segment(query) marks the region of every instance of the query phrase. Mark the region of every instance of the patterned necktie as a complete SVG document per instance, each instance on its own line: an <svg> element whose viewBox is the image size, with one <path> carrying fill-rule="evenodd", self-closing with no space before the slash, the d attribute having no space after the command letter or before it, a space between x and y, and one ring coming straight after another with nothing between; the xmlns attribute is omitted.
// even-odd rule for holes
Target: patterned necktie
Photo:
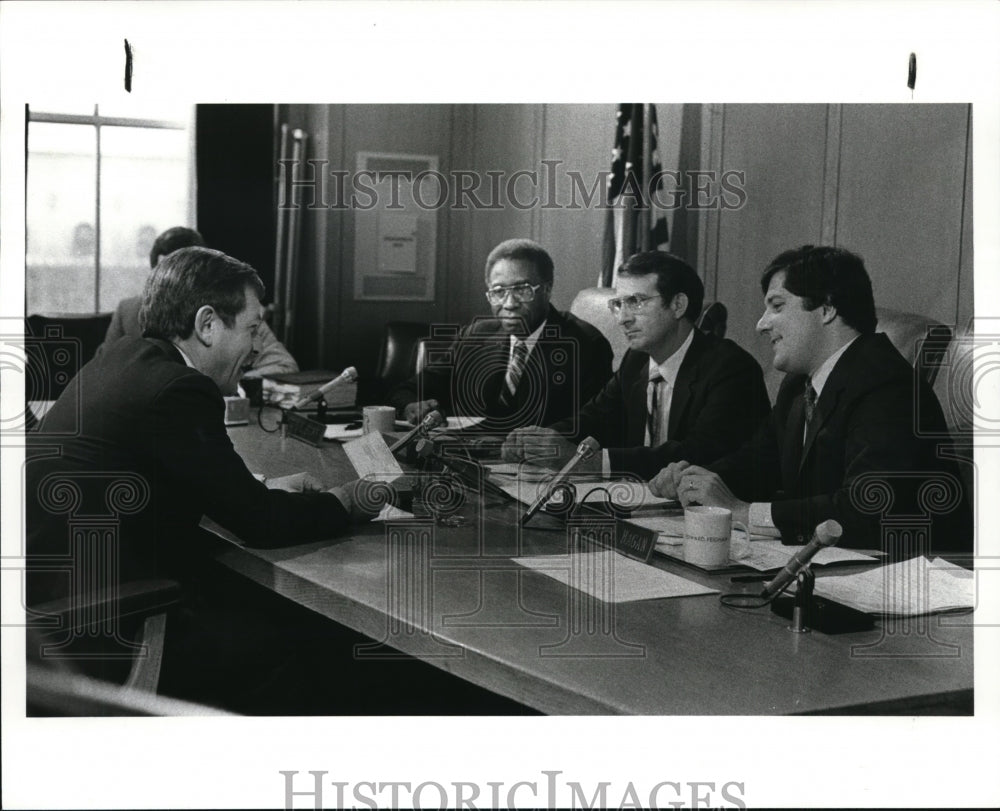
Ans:
<svg viewBox="0 0 1000 811"><path fill-rule="evenodd" d="M807 381L803 394L805 421L807 429L813 418L815 411L818 397L816 392L812 386L811 381Z"/></svg>
<svg viewBox="0 0 1000 811"><path fill-rule="evenodd" d="M648 380L647 401L648 406L646 426L645 445L649 447L654 447L660 443L659 428L661 420L659 415L660 405L660 389L664 379L658 372Z"/></svg>
<svg viewBox="0 0 1000 811"><path fill-rule="evenodd" d="M511 354L507 370L505 375L504 386L501 390L500 397L502 403L507 406L512 402L525 368L528 351L526 342L516 339Z"/></svg>

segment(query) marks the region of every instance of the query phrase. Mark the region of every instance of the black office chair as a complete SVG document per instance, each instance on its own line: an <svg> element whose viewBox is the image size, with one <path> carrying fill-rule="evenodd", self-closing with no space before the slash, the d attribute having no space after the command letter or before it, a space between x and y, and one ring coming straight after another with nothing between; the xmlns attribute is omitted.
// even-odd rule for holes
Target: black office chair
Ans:
<svg viewBox="0 0 1000 811"><path fill-rule="evenodd" d="M25 401L56 400L82 366L92 358L103 341L112 317L111 313L94 314L32 314L27 317L25 351L27 360Z"/></svg>
<svg viewBox="0 0 1000 811"><path fill-rule="evenodd" d="M421 322L399 321L386 322L383 339L378 358L374 379L377 390L376 396L383 399L397 385L413 376L417 369L416 363L417 349L420 340L429 335L431 330L429 324Z"/></svg>
<svg viewBox="0 0 1000 811"><path fill-rule="evenodd" d="M720 338L724 338L727 330L728 312L726 306L719 302L706 303L698 320L697 325L701 331L707 334L713 334Z"/></svg>

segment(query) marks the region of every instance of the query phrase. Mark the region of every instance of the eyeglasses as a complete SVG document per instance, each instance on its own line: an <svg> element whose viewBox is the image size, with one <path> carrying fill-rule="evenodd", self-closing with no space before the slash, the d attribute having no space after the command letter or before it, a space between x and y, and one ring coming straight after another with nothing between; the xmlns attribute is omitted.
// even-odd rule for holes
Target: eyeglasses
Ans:
<svg viewBox="0 0 1000 811"><path fill-rule="evenodd" d="M647 301L658 298L663 298L659 295L632 295L622 298L615 298L608 300L607 304L610 311L613 315L617 316L623 309L634 314L642 311Z"/></svg>
<svg viewBox="0 0 1000 811"><path fill-rule="evenodd" d="M491 304L500 304L506 300L508 293L512 296L514 301L518 303L525 303L533 300L537 291L543 286L542 284L532 285L529 283L521 283L516 285L504 286L497 286L490 288L486 291L486 297Z"/></svg>

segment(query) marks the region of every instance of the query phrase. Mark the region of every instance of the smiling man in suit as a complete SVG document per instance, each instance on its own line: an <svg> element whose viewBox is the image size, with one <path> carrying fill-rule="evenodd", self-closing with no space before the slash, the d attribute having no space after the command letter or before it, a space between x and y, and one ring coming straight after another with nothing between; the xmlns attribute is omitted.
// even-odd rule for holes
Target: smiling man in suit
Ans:
<svg viewBox="0 0 1000 811"><path fill-rule="evenodd" d="M555 274L552 259L540 244L526 239L510 239L496 246L487 257L485 272L486 294L493 317L477 319L460 331L445 352L428 352L428 362L417 376L397 387L390 399L404 418L415 425L429 410L438 409L456 415L485 417L485 428L506 434L512 428L539 422L549 422L571 417L601 386L611 372L612 350L598 329L568 313L559 312L549 303ZM432 356L439 354L446 361L438 364Z"/></svg>
<svg viewBox="0 0 1000 811"><path fill-rule="evenodd" d="M545 428L533 426L511 432L504 444L503 457L511 461L525 460L558 467L572 456L580 439L591 435L605 448L603 459L596 455L583 466L609 473L631 473L649 480L666 464L685 458L707 463L739 447L767 417L770 406L759 364L732 341L701 333L694 325L703 303L703 285L692 267L676 256L657 250L631 256L619 271L616 297L608 302L630 345L618 370L595 397L584 405L576 421L562 420Z"/></svg>
<svg viewBox="0 0 1000 811"><path fill-rule="evenodd" d="M779 254L764 271L761 282L766 308L756 327L773 344L775 368L785 373L771 418L752 441L734 453L702 468L685 460L668 466L650 483L654 492L684 502L727 507L757 532L779 534L786 543L805 543L822 520L836 519L845 529L840 545L875 549L882 546L882 515L872 507L889 492L888 507L898 516L925 516L934 523L934 548L946 551L968 550L971 540L971 515L954 464L937 456L936 436L946 435L944 416L934 393L884 334L876 334L876 313L870 278L860 257L841 248L806 246ZM913 537L891 552L915 552L920 544ZM921 418L920 431L914 426L917 414Z"/></svg>

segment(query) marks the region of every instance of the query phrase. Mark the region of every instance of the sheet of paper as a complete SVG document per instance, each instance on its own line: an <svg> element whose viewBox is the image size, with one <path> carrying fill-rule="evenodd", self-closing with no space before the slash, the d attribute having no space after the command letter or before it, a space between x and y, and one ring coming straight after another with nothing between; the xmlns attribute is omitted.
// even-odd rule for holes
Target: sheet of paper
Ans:
<svg viewBox="0 0 1000 811"><path fill-rule="evenodd" d="M392 481L403 473L402 469L390 451L381 433L373 432L345 443L344 449L359 478L377 477L385 481Z"/></svg>
<svg viewBox="0 0 1000 811"><path fill-rule="evenodd" d="M461 430L475 426L481 423L486 418L483 416L451 416L446 418L445 430Z"/></svg>
<svg viewBox="0 0 1000 811"><path fill-rule="evenodd" d="M588 594L603 602L615 603L718 593L713 589L704 587L685 578L636 561L609 550L593 552L578 552L562 555L514 558L515 562Z"/></svg>
<svg viewBox="0 0 1000 811"><path fill-rule="evenodd" d="M381 522L409 518L413 518L414 514L391 505L387 504L382 509L378 516L372 519L373 522Z"/></svg>
<svg viewBox="0 0 1000 811"><path fill-rule="evenodd" d="M973 609L975 604L975 580L973 572L937 558L930 562L925 556L847 576L817 578L814 593L868 613L911 616L955 609Z"/></svg>
<svg viewBox="0 0 1000 811"><path fill-rule="evenodd" d="M517 479L524 481L537 481L553 477L555 470L522 462L501 462L499 463L490 463L483 465L495 476L510 480ZM500 478L494 480L500 482Z"/></svg>
<svg viewBox="0 0 1000 811"><path fill-rule="evenodd" d="M363 436L363 431L360 427L354 428L348 427L359 423L347 423L345 424L329 424L325 426L324 439L344 442ZM395 431L406 431L414 427L405 422L397 420L395 423Z"/></svg>

